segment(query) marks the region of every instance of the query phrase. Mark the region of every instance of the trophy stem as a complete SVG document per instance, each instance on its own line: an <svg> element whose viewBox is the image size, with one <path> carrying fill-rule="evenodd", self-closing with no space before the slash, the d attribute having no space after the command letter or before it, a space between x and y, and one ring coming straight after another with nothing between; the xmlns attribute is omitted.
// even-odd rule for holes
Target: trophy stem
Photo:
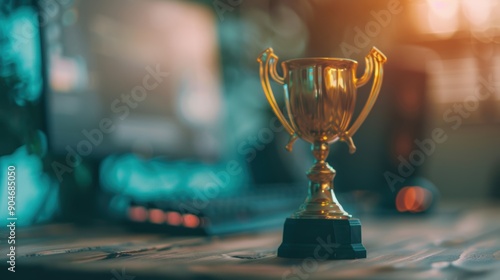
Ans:
<svg viewBox="0 0 500 280"><path fill-rule="evenodd" d="M312 152L315 158L314 164L306 174L310 181L309 186L309 193L304 203L300 206L298 211L292 216L293 218L310 219L348 219L352 216L344 210L338 201L333 190L333 182L336 172L326 161L329 153L329 144L325 142L315 142L312 146Z"/></svg>
<svg viewBox="0 0 500 280"><path fill-rule="evenodd" d="M366 250L362 243L360 221L351 217L339 204L333 192L333 179L335 175L335 170L329 166L326 160L329 150L328 142L320 142L312 144L312 151L316 159L314 164L307 174L310 181L310 187L308 196L297 212L285 221L283 235L283 241L277 252L278 257L293 258L318 258L318 252L324 247L325 239L331 245L321 258L328 259L349 259L366 258Z"/></svg>

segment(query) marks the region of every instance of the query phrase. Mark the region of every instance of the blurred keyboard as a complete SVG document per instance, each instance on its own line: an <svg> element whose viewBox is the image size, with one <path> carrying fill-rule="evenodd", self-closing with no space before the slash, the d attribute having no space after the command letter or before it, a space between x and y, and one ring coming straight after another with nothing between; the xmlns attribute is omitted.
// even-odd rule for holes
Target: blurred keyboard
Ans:
<svg viewBox="0 0 500 280"><path fill-rule="evenodd" d="M114 195L111 200L109 213L113 213L113 217L118 218L136 230L153 231L159 230L170 233L189 234L203 234L212 235L239 232L257 231L282 227L285 219L291 215L304 200L307 194L307 188L301 185L273 185L248 188L234 195L221 197L213 196L211 199L208 193L204 196L197 193L188 194L170 199L159 199L146 202L140 202L123 195Z"/></svg>

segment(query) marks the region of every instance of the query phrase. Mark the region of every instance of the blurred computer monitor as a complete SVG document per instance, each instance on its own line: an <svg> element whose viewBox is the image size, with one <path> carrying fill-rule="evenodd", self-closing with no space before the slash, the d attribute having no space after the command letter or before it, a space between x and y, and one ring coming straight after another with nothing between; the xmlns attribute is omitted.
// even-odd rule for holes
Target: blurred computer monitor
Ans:
<svg viewBox="0 0 500 280"><path fill-rule="evenodd" d="M50 1L39 1L40 8L44 17L41 24L47 81L47 131L50 149L56 154L68 157L71 162L75 157L88 158L97 158L116 153L138 153L149 157L164 156L171 159L190 158L213 161L221 157L224 140L221 124L221 109L223 102L221 95L220 72L216 26L213 14L200 5L182 1L129 1L106 0L102 1L65 1L53 7Z"/></svg>

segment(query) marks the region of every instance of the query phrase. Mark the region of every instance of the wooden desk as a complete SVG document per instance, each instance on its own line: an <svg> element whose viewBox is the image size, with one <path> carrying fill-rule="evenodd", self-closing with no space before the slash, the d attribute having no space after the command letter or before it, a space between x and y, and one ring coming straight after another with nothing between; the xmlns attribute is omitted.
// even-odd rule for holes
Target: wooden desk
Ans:
<svg viewBox="0 0 500 280"><path fill-rule="evenodd" d="M28 279L104 279L108 280L175 279L361 279L500 279L500 207L483 205L466 210L440 211L425 217L397 217L382 219L362 216L364 240L368 253L368 259L332 261L291 259L276 258L276 250L281 240L281 231L216 237L175 237L162 234L138 234L113 226L100 225L89 227L77 227L70 225L50 225L19 230L17 234L18 245L17 250L16 276L24 276ZM7 252L2 239L1 255L3 275L6 271L5 262Z"/></svg>

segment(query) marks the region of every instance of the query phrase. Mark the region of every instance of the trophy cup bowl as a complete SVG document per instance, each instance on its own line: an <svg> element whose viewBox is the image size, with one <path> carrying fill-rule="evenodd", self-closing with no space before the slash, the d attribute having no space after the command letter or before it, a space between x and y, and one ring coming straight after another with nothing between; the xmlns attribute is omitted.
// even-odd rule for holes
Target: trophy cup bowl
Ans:
<svg viewBox="0 0 500 280"><path fill-rule="evenodd" d="M352 137L364 121L371 110L379 94L383 76L383 65L388 58L374 46L365 58L366 66L364 73L360 78L356 78L357 62L349 59L331 58L305 58L282 61L283 78L276 72L278 58L270 47L261 53L257 60L260 64L260 78L265 95L275 114L291 137L286 147L288 151L292 150L293 143L300 138L310 143L315 162L307 174L310 181L308 195L305 201L293 215L285 221L283 242L278 250L278 257L303 258L310 257L326 259L343 259L366 258L366 251L361 242L361 223L342 208L333 191L333 180L336 172L326 161L329 151L329 145L339 140L348 143L350 153L354 153L356 149ZM374 78L372 88L364 107L354 122L353 117L357 94L355 90L368 82L373 74ZM285 100L288 122L279 108L271 90L269 76L284 87ZM324 254L319 253L324 250Z"/></svg>

